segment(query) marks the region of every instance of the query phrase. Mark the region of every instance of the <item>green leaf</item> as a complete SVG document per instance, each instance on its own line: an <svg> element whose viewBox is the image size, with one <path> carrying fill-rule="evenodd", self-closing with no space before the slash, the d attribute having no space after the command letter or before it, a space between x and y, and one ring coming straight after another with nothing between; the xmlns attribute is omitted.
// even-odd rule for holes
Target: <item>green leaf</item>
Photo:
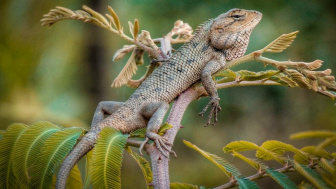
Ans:
<svg viewBox="0 0 336 189"><path fill-rule="evenodd" d="M254 182L246 178L242 177L243 178L237 178L236 176L236 179L239 185L239 189L259 189L260 187Z"/></svg>
<svg viewBox="0 0 336 189"><path fill-rule="evenodd" d="M325 138L334 137L336 136L336 132L328 131L318 130L314 130L316 131L308 131L300 132L290 135L290 139L295 139L312 138Z"/></svg>
<svg viewBox="0 0 336 189"><path fill-rule="evenodd" d="M33 165L31 177L32 178L31 183L31 188L49 188L52 183L52 177L55 169L66 156L76 143L78 139L85 129L79 128L71 127L73 128L69 128L63 129L53 134L45 141L44 145L41 150L41 153L36 157L37 159Z"/></svg>
<svg viewBox="0 0 336 189"><path fill-rule="evenodd" d="M326 151L322 149L319 149L315 146L307 146L300 149L300 150L305 153L309 154L313 157L310 158L319 157L317 158L323 157L328 159L332 159L333 158L331 154ZM301 164L303 164L300 162L303 162L301 158L302 157L300 157L296 155L293 156L295 157L293 157L295 161Z"/></svg>
<svg viewBox="0 0 336 189"><path fill-rule="evenodd" d="M145 138L146 132L147 132L147 128L141 128L143 129L139 129L134 131L130 133L130 137L133 138Z"/></svg>
<svg viewBox="0 0 336 189"><path fill-rule="evenodd" d="M163 136L167 130L173 127L173 125L166 123L164 123L159 129L158 134L161 136Z"/></svg>
<svg viewBox="0 0 336 189"><path fill-rule="evenodd" d="M29 186L29 177L30 179L29 172L30 172L29 168L31 168L34 162L38 156L43 146L45 141L55 132L60 130L59 127L49 122L42 121L34 124L30 126L22 133L13 149L13 170L15 175L20 182L24 185Z"/></svg>
<svg viewBox="0 0 336 189"><path fill-rule="evenodd" d="M262 169L266 169L267 167L266 165L260 162L259 162L256 160L248 158L237 152L233 151L232 150L232 154L233 156L238 158L244 161L254 168L258 170Z"/></svg>
<svg viewBox="0 0 336 189"><path fill-rule="evenodd" d="M78 189L83 188L83 183L81 177L81 173L79 169L77 163L72 169L67 180L66 187L66 188L73 189Z"/></svg>
<svg viewBox="0 0 336 189"><path fill-rule="evenodd" d="M89 169L90 177L94 188L121 188L120 178L121 172L120 172L122 160L123 152L126 142L128 135L124 135L120 132L114 129L109 127L105 127L100 134L100 138L98 139L94 149L93 148L93 153L92 162Z"/></svg>
<svg viewBox="0 0 336 189"><path fill-rule="evenodd" d="M191 148L198 152L202 155L207 159L213 163L223 171L229 178L233 176L237 176L241 175L241 174L237 168L233 165L228 162L223 158L217 156L208 152L202 150L195 145L187 141L183 140L183 143L190 148Z"/></svg>
<svg viewBox="0 0 336 189"><path fill-rule="evenodd" d="M83 189L85 189L89 188L90 184L91 184L90 179L89 168L91 167L92 159L92 151L89 151L86 155L86 162L85 171L86 169L85 174L85 176Z"/></svg>
<svg viewBox="0 0 336 189"><path fill-rule="evenodd" d="M244 70L239 71L237 72L241 75L240 79L246 81L253 81L260 80L272 77L273 76L280 73L282 71L274 70L270 70L266 71L258 72L257 73Z"/></svg>
<svg viewBox="0 0 336 189"><path fill-rule="evenodd" d="M17 180L13 173L12 166L13 158L13 154L12 152L13 148L18 140L19 137L24 131L27 127L26 125L19 123L14 123L9 126L4 134L2 139L0 142L0 188L15 188L17 184Z"/></svg>
<svg viewBox="0 0 336 189"><path fill-rule="evenodd" d="M285 189L293 189L298 188L294 182L289 179L287 175L281 173L272 169L271 167L270 169L266 169L267 174L280 185Z"/></svg>
<svg viewBox="0 0 336 189"><path fill-rule="evenodd" d="M257 157L262 159L263 158L267 158L262 160L275 160L282 164L285 164L284 158L275 153L270 151L255 144L251 142L245 141L233 141L235 142L231 142L224 147L223 150L224 152L241 151L254 150L261 151L263 155L262 157ZM257 154L258 156L258 153Z"/></svg>
<svg viewBox="0 0 336 189"><path fill-rule="evenodd" d="M329 138L326 139L317 146L317 149L323 149L331 145L336 145L336 136Z"/></svg>
<svg viewBox="0 0 336 189"><path fill-rule="evenodd" d="M279 141L274 140L270 140L265 142L260 146L260 147L264 148L268 150L276 153L280 155L282 155L287 151L295 153L296 156L300 158L301 161L299 161L305 163L303 164L308 164L310 160L309 157L298 149L293 146L289 144L284 143ZM257 152L257 157L262 157L267 156L267 155L260 151ZM260 159L264 159L266 158L262 158Z"/></svg>
<svg viewBox="0 0 336 189"><path fill-rule="evenodd" d="M150 164L146 159L134 152L128 147L126 149L129 154L130 152L130 154L137 163L141 170L144 176L146 183L148 189L152 189L154 187L149 184L152 183L153 179L153 176L152 171L150 165Z"/></svg>
<svg viewBox="0 0 336 189"><path fill-rule="evenodd" d="M321 189L325 189L330 188L327 184L321 177L320 175L313 170L308 167L305 165L300 164L294 161L294 168L303 176L315 186L316 188Z"/></svg>
<svg viewBox="0 0 336 189"><path fill-rule="evenodd" d="M331 173L334 174L336 169L336 166L332 163L324 158L321 158L318 164L319 164L319 166Z"/></svg>
<svg viewBox="0 0 336 189"><path fill-rule="evenodd" d="M182 183L170 183L170 189L198 189L198 186L190 184Z"/></svg>

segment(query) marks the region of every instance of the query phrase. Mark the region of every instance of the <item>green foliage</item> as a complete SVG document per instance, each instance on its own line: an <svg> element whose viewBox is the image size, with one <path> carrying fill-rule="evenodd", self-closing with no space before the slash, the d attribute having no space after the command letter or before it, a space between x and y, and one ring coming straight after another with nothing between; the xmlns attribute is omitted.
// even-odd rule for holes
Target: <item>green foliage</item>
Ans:
<svg viewBox="0 0 336 189"><path fill-rule="evenodd" d="M120 132L112 128L106 127L101 131L100 136L93 150L92 162L90 162L89 172L91 181L95 188L121 188L120 173L121 166L123 153L124 148L126 144L127 135L124 135Z"/></svg>
<svg viewBox="0 0 336 189"><path fill-rule="evenodd" d="M333 142L325 143L326 140L334 138L334 132L322 131L307 131L290 136L293 138L300 138L317 137L311 133L317 133L319 137L326 139L316 146L307 146L300 149L295 148L293 145L274 140L265 141L261 146L247 141L235 141L228 144L223 148L224 152L229 153L250 165L253 168L257 169L257 173L247 177L237 177L239 176L232 177L230 182L222 185L218 188L230 188L236 186L235 181L240 188L260 188L252 180L260 179L267 176L271 177L276 182L284 188L288 189L297 188L308 188L311 186L306 184L297 186L292 180L283 173L296 171L302 175L306 179L317 188L328 188L335 187L336 176L335 172L336 168L335 157L335 152L331 153L322 148L333 146ZM215 159L221 159L218 156L211 154L211 156L206 152L188 142L184 141L187 146L195 150L208 159L216 164L216 161L211 158L216 157ZM241 151L247 151L250 150L256 150L256 157L260 160L255 160L247 157L239 153ZM283 167L277 168L270 168L261 161L268 161L270 160L274 160L282 164ZM287 152L290 152L294 153L293 157L290 157ZM286 154L287 157L283 156ZM222 169L219 165L218 167Z"/></svg>
<svg viewBox="0 0 336 189"><path fill-rule="evenodd" d="M271 169L266 169L266 171L269 177L270 177L274 180L285 189L294 189L298 188L293 181L290 180L286 175L274 170L275 169L269 168Z"/></svg>
<svg viewBox="0 0 336 189"><path fill-rule="evenodd" d="M3 138L0 142L1 147L0 150L0 177L0 188L15 188L19 187L26 188L49 188L52 183L52 179L55 169L72 148L78 138L83 132L83 128L62 128L49 122L38 122L29 126L22 124L13 124L9 126L4 134ZM76 166L71 172L66 186L72 186L81 187L82 183L80 173Z"/></svg>
<svg viewBox="0 0 336 189"><path fill-rule="evenodd" d="M153 187L153 186L149 184L151 184L153 180L153 176L152 171L150 165L150 164L144 157L140 156L136 153L132 151L128 146L126 149L128 153L130 153L133 158L136 162L140 168L144 176L146 183L148 189L152 189Z"/></svg>
<svg viewBox="0 0 336 189"><path fill-rule="evenodd" d="M240 189L259 189L260 187L254 182L250 180L243 177L239 178L236 178L237 181Z"/></svg>
<svg viewBox="0 0 336 189"><path fill-rule="evenodd" d="M12 167L13 161L21 161L18 159L14 159L12 154L13 148L17 142L19 137L27 128L27 126L23 124L17 123L13 123L15 124L10 125L5 133L4 132L3 138L0 142L0 147L1 145L0 152L0 188L14 188L18 185L16 177L14 175Z"/></svg>
<svg viewBox="0 0 336 189"><path fill-rule="evenodd" d="M70 173L66 184L66 188L73 189L78 189L83 188L83 183L81 177L81 173L79 169L77 163L73 168Z"/></svg>
<svg viewBox="0 0 336 189"><path fill-rule="evenodd" d="M198 152L211 162L215 164L218 167L230 178L234 176L238 176L241 175L241 174L237 168L233 165L226 161L225 159L218 156L202 150L195 145L187 141L183 140L183 143L190 148L193 149Z"/></svg>
<svg viewBox="0 0 336 189"><path fill-rule="evenodd" d="M53 174L55 169L61 162L66 156L75 144L76 144L77 140L83 132L83 128L77 128L73 127L71 128L66 128L54 133L45 141L44 145L41 150L41 153L37 157L35 166L33 166L31 177L31 187L36 188L49 188L51 184Z"/></svg>

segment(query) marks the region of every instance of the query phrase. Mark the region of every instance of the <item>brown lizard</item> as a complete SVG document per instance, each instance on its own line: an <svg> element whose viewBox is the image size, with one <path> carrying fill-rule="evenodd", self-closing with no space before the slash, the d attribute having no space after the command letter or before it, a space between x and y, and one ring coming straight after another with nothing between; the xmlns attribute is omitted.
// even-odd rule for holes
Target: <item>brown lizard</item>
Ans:
<svg viewBox="0 0 336 189"><path fill-rule="evenodd" d="M210 97L210 101L200 114L202 116L211 105L211 108L207 125L209 125L213 114L214 116L214 125L217 120L217 114L221 109L219 103L219 98L212 75L225 67L227 61L243 56L246 50L251 32L261 19L262 15L260 12L240 9L232 9L226 13L219 15L217 18L208 20L199 26L192 39L184 45L178 50L159 67L145 80L125 103L119 102L103 102L99 103L93 118L91 130L79 141L64 161L60 169L57 180L56 188L65 188L66 179L71 169L78 161L82 157L93 148L96 141L102 128L107 127L112 127L124 133L128 133L138 129L147 127L146 139L140 147L140 151L149 140L153 140L156 146L161 152L165 156L172 152L168 147L170 145L165 138L157 134L158 131L171 102L180 94L198 81L201 81L206 91Z"/></svg>

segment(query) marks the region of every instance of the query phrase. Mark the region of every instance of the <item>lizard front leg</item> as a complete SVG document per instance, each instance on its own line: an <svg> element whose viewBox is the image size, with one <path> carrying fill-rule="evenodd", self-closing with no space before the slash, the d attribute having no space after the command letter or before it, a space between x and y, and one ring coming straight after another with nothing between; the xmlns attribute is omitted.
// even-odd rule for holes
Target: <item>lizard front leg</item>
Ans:
<svg viewBox="0 0 336 189"><path fill-rule="evenodd" d="M99 103L94 114L93 119L91 125L91 127L98 124L100 122L107 116L110 115L117 110L122 106L124 105L124 102L107 101L103 101Z"/></svg>
<svg viewBox="0 0 336 189"><path fill-rule="evenodd" d="M147 125L147 131L145 140L139 148L140 154L142 154L142 148L143 150L145 144L150 140L154 141L155 144L158 149L164 156L168 157L168 156L167 152L171 153L175 153L167 147L173 145L171 144L170 144L166 138L159 135L157 133L163 121L165 115L169 108L169 104L165 102L157 102L155 103L151 103L147 105L143 108L143 115L146 117L150 117L149 121Z"/></svg>
<svg viewBox="0 0 336 189"><path fill-rule="evenodd" d="M221 109L219 102L220 98L219 98L217 90L215 86L215 83L212 78L212 74L216 73L218 71L222 68L223 68L225 64L224 60L219 61L215 61L213 60L206 64L206 65L203 69L201 75L201 80L204 87L210 97L210 101L209 102L199 115L203 116L206 111L209 107L209 106L213 106L212 107L209 114L208 119L206 126L210 125L212 115L214 115L214 121L213 126L217 121L217 115L218 113Z"/></svg>

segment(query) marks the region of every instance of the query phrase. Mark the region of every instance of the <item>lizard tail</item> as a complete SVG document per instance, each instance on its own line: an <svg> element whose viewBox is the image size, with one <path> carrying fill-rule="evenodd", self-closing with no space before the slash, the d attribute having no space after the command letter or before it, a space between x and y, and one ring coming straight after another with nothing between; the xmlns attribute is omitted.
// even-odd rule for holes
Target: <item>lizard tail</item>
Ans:
<svg viewBox="0 0 336 189"><path fill-rule="evenodd" d="M77 162L93 148L97 138L96 134L92 132L88 132L76 145L70 152L63 162L58 173L57 178L56 185L55 189L65 189L66 187L66 182L68 177L71 170Z"/></svg>

